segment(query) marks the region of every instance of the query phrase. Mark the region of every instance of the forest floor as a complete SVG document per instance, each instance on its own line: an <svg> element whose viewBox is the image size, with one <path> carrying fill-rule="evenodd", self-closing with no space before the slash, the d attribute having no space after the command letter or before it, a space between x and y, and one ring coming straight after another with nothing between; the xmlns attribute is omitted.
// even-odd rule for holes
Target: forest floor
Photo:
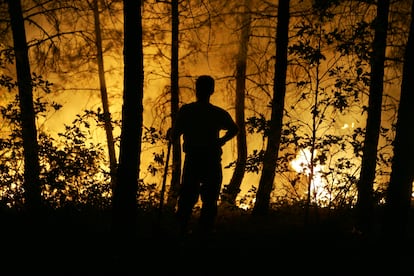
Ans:
<svg viewBox="0 0 414 276"><path fill-rule="evenodd" d="M12 211L0 212L1 236L0 275L176 275L357 275L372 276L385 275L395 276L402 275L414 275L414 241L412 237L405 239L403 244L386 243L380 234L365 238L353 230L352 215L346 212L340 213L309 213L309 219L305 221L303 213L294 210L276 211L260 218L240 210L220 209L215 232L208 238L199 235L196 230L186 237L181 237L178 233L173 214L165 211L161 216L151 212L139 215L136 237L129 240L123 248L111 238L111 217L109 212L95 211L56 211L35 220ZM194 225L197 217L195 212Z"/></svg>

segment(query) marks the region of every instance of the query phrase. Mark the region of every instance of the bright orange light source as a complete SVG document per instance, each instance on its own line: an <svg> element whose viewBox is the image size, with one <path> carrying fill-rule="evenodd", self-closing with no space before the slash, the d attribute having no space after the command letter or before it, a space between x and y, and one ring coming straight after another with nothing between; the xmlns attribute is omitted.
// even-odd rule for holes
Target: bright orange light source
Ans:
<svg viewBox="0 0 414 276"><path fill-rule="evenodd" d="M326 188L326 181L323 179L322 174L323 170L323 166L319 164L314 164L313 169L313 175L310 181L311 201L312 202L316 203L321 206L327 205L324 203L329 196L329 194ZM307 148L299 151L299 152L296 156L296 158L291 161L290 164L295 171L299 173L304 174L308 177L310 177L311 171L311 167L310 167L312 155L311 157L311 151ZM316 151L314 151L314 156L316 155Z"/></svg>

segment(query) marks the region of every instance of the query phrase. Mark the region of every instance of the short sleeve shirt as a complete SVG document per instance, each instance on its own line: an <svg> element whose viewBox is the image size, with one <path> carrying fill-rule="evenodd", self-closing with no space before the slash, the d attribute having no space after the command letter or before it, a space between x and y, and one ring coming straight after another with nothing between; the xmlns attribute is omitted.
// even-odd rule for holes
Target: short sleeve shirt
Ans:
<svg viewBox="0 0 414 276"><path fill-rule="evenodd" d="M194 102L189 104L183 105L178 113L175 128L175 133L177 136L183 134L183 148L184 152L198 151L203 150L213 150L220 149L218 142L220 130L226 130L234 128L235 124L229 113L223 109L209 103Z"/></svg>

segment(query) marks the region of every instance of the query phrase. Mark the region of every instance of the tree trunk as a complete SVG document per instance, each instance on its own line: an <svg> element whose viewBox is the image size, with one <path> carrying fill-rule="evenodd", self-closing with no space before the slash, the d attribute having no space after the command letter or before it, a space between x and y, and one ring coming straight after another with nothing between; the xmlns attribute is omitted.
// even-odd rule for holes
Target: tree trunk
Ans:
<svg viewBox="0 0 414 276"><path fill-rule="evenodd" d="M179 19L178 0L171 0L172 26L171 63L171 120L173 125L175 121L179 107L179 73L178 64L179 54L178 56L179 48ZM179 187L180 187L181 173L181 145L179 140L173 142L172 149L173 154L172 161L172 173L171 184L167 200L167 207L172 209L176 206Z"/></svg>
<svg viewBox="0 0 414 276"><path fill-rule="evenodd" d="M404 242L403 238L407 237L408 231L409 214L411 202L412 186L414 179L414 148L412 144L414 140L414 92L414 80L412 73L414 70L414 57L413 53L414 45L414 3L411 12L411 21L408 41L405 49L405 53L401 91L396 128L396 134L394 142L394 154L390 182L387 190L386 207L387 210L386 215L385 228L389 236L392 240L399 239ZM400 248L404 244L395 243Z"/></svg>
<svg viewBox="0 0 414 276"><path fill-rule="evenodd" d="M371 233L374 203L373 200L373 184L375 179L375 175L377 156L377 150L381 121L381 115L383 88L384 67L388 22L389 4L389 0L385 0L377 2L377 14L375 22L375 34L372 46L370 82L369 93L369 100L367 114L366 129L361 166L360 178L357 184L358 196L356 207L356 226L358 230L366 234Z"/></svg>
<svg viewBox="0 0 414 276"><path fill-rule="evenodd" d="M13 36L16 65L17 80L21 115L21 122L24 158L24 176L25 204L28 211L35 212L39 210L41 206L40 171L38 155L38 148L36 122L33 101L32 83L25 30L20 0L8 0L8 9L11 21L11 25Z"/></svg>
<svg viewBox="0 0 414 276"><path fill-rule="evenodd" d="M103 58L102 41L100 25L99 11L98 0L93 0L93 6L94 18L96 42L97 54L97 58L99 78L100 84L101 98L103 110L103 114L104 126L106 135L108 151L110 165L111 185L113 191L116 181L116 173L117 163L115 151L114 140L113 136L111 120L111 116L109 108L107 89L105 78L104 63Z"/></svg>
<svg viewBox="0 0 414 276"><path fill-rule="evenodd" d="M127 248L132 245L131 240L136 233L137 194L140 160L143 117L143 106L142 102L143 96L143 60L142 37L141 6L141 1L131 0L124 0L124 90L123 95L122 118L119 164L117 171L117 184L115 187L113 198L113 211L114 219L113 224L114 236L118 243L117 243L122 249Z"/></svg>
<svg viewBox="0 0 414 276"><path fill-rule="evenodd" d="M256 201L253 210L253 215L262 215L267 213L269 209L270 199L271 192L273 188L273 183L275 176L276 166L281 138L284 106L284 102L286 91L287 52L289 24L289 0L279 0L276 42L276 55L274 81L272 108L267 145L264 156L262 174L260 178L259 185L256 197Z"/></svg>
<svg viewBox="0 0 414 276"><path fill-rule="evenodd" d="M235 121L239 128L239 131L237 135L237 155L236 166L229 184L225 188L223 194L223 200L233 205L234 205L238 194L239 194L242 181L245 173L245 169L247 158L247 148L245 122L245 88L248 47L250 32L251 17L250 14L250 0L244 0L244 10L241 21L242 27L236 67L236 113Z"/></svg>

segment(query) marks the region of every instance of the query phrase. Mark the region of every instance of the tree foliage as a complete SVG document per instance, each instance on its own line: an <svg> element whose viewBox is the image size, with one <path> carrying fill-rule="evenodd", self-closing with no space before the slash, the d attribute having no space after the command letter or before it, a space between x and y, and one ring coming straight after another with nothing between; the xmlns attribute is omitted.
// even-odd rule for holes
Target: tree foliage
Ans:
<svg viewBox="0 0 414 276"><path fill-rule="evenodd" d="M291 22L289 31L288 64L286 87L286 97L274 185L270 197L270 207L275 208L284 204L303 204L309 199L311 204L332 208L353 207L358 193L356 186L363 156L369 88L371 83L370 62L374 32L376 7L372 1L299 1L291 1ZM96 70L93 24L90 2L64 1L24 1L24 15L31 30L28 45L33 69L32 84L35 88L35 108L38 119L42 192L42 197L50 206L87 205L105 208L110 204L111 193L108 186L108 161L100 139L93 137L103 124L103 112L96 108L98 77ZM212 100L233 111L234 103L236 54L238 47L238 35L241 29L237 1L179 1L179 43L178 72L180 105L191 100L194 76L207 72L217 77L217 92ZM165 1L143 1L143 36L145 73L144 78L142 157L137 194L138 206L145 209L157 204L166 146L165 133L169 125L169 117L171 22L170 3ZM236 204L245 208L252 208L257 192L258 179L263 171L266 140L275 133L270 128L275 52L277 5L267 1L251 1L249 49L246 59L245 95L246 135L248 150L244 177ZM385 65L385 82L373 194L374 204L383 204L390 175L398 98L397 88L401 80L402 61L407 36L410 1L391 1L389 35ZM7 21L1 20L0 67L1 106L3 119L1 125L2 191L1 198L4 206L19 206L22 201L22 151L21 130L17 124L20 114L15 100L16 79L12 64L14 58ZM122 48L123 36L120 1L104 1L105 5L101 6L103 49L111 108L116 114L112 119L116 149L119 150L120 111L122 106ZM87 93L92 107L81 111L56 134L47 127L50 119L64 109L53 99L64 95L67 102L62 106L70 108L70 100L80 98L80 93ZM236 154L234 145L228 145L224 159L229 160L225 168L228 172L234 170ZM312 170L322 184L322 189L309 190L315 180L309 175ZM297 169L292 167L292 162L299 160Z"/></svg>

